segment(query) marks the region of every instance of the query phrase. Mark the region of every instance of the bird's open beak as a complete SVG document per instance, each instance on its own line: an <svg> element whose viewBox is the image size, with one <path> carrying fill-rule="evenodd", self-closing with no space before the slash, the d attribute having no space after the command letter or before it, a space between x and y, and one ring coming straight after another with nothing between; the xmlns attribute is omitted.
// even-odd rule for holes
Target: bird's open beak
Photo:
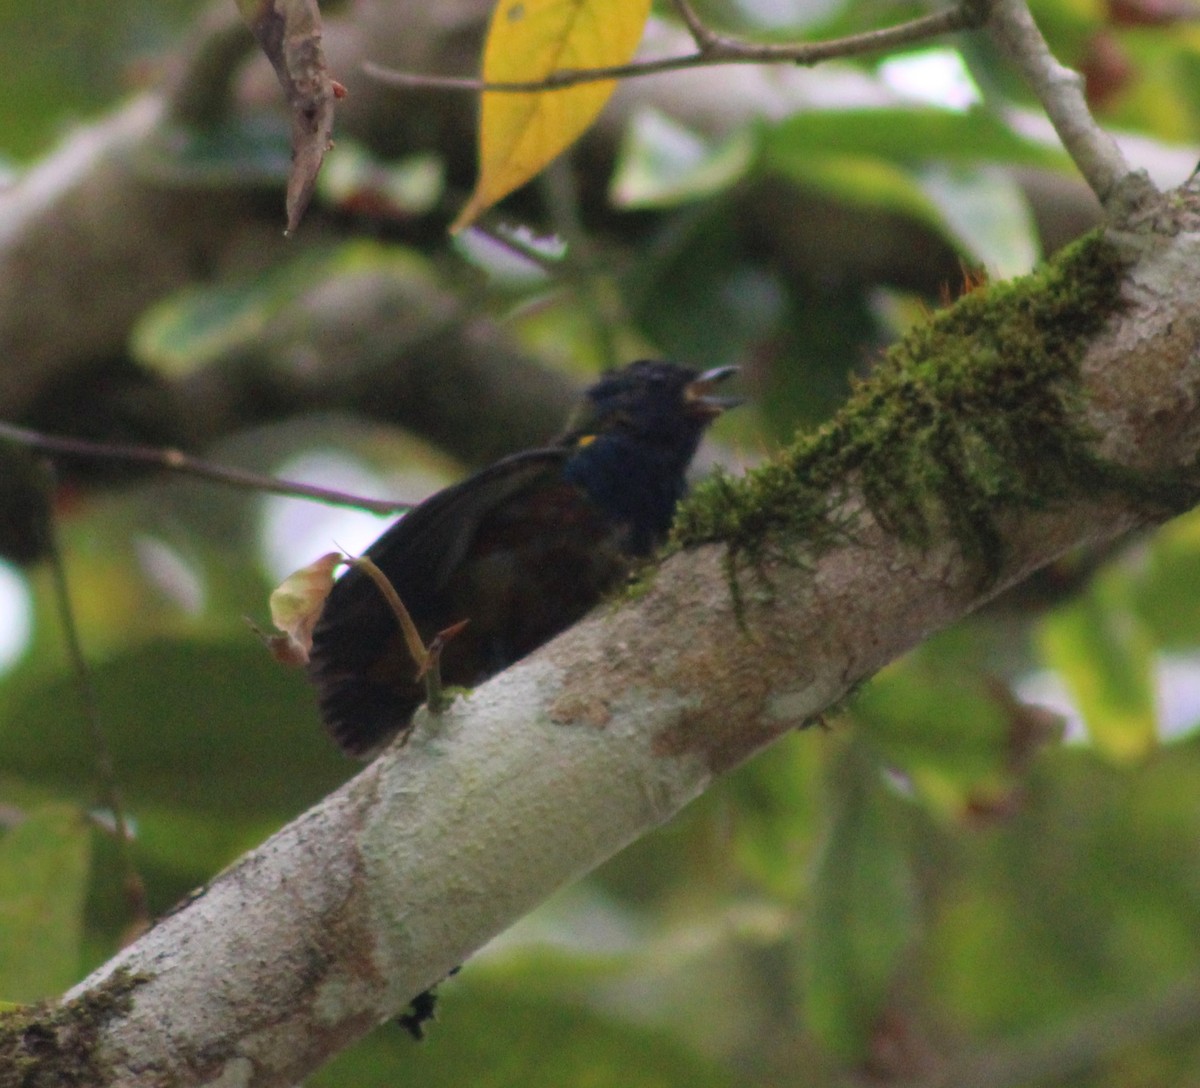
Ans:
<svg viewBox="0 0 1200 1088"><path fill-rule="evenodd" d="M684 388L684 403L688 411L697 415L715 418L724 411L744 403L744 398L732 396L720 396L715 394L715 387L740 371L735 365L711 369L701 374Z"/></svg>

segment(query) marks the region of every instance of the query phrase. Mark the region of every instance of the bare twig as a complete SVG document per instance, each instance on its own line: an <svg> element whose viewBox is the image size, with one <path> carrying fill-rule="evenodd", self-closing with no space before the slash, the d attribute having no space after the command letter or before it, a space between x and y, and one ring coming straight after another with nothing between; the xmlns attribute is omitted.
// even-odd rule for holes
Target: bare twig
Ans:
<svg viewBox="0 0 1200 1088"><path fill-rule="evenodd" d="M133 1000L87 1035L111 1058L102 1084L134 1088L211 1084L221 1075L274 1085L297 1084L335 1051L371 1030L537 903L664 820L753 752L816 715L882 666L1073 547L1109 539L1173 512L1124 496L1102 497L1082 478L1076 491L1037 511L1000 513L1006 559L1000 580L982 590L979 565L948 537L913 547L866 516L810 565L787 555L760 565L771 592L747 594L740 608L731 599L724 547L700 547L672 557L657 570L646 594L595 614L454 705L435 729L421 728L406 752L389 751L341 789L212 882L203 894L66 996L105 995L124 978L145 979ZM1181 232L1129 271L1122 309L1092 342L1081 368L1081 422L1097 437L1096 455L1145 478L1196 481L1195 436L1200 423L1200 358L1194 349L1200 237ZM1147 1017L1169 1032L1196 1015L1195 997L1184 990ZM854 511L866 508L850 480L834 484L835 501ZM1051 1077L1081 1066L1051 1058L1034 1071Z"/></svg>
<svg viewBox="0 0 1200 1088"><path fill-rule="evenodd" d="M414 504L387 500L376 500L314 485L304 484L206 462L176 449L96 442L69 437L48 435L0 420L0 438L24 447L53 455L79 457L148 465L245 489L310 499L335 505L351 506L377 513L394 513L409 509Z"/></svg>
<svg viewBox="0 0 1200 1088"><path fill-rule="evenodd" d="M993 0L988 23L994 39L1021 73L1041 103L1067 151L1098 198L1111 212L1116 198L1135 205L1156 194L1145 173L1133 172L1114 139L1096 123L1085 100L1083 75L1060 64L1051 52L1024 0Z"/></svg>
<svg viewBox="0 0 1200 1088"><path fill-rule="evenodd" d="M688 0L674 0L674 7L691 34L699 50L704 52L712 47L718 36L704 24Z"/></svg>
<svg viewBox="0 0 1200 1088"><path fill-rule="evenodd" d="M966 4L894 26L823 42L805 43L752 43L713 34L705 28L700 31L704 38L697 52L680 56L648 59L625 64L583 69L560 69L537 81L490 82L474 78L446 77L392 70L367 60L362 67L366 73L391 86L454 91L528 93L556 90L592 82L640 77L672 71L723 64L786 63L809 66L831 59L887 50L978 25L979 19L974 8ZM698 33L688 21L694 37Z"/></svg>

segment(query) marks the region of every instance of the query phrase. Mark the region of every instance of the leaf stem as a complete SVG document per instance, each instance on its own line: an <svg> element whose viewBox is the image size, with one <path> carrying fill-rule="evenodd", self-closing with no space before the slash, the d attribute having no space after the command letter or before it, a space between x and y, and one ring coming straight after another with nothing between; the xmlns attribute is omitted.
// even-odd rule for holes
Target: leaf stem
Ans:
<svg viewBox="0 0 1200 1088"><path fill-rule="evenodd" d="M408 651L419 671L427 666L428 651L420 634L406 607L389 579L373 560L366 556L346 559L348 564L359 569L371 579L385 600L398 622Z"/></svg>
<svg viewBox="0 0 1200 1088"><path fill-rule="evenodd" d="M448 706L440 673L440 658L445 645L468 624L466 619L436 633L427 648L407 608L385 573L367 556L346 559L348 564L359 569L371 579L382 595L398 622L409 653L417 667L416 679L424 681L426 692L426 705L431 713L438 714ZM412 727L410 723L402 735L402 743L406 741Z"/></svg>

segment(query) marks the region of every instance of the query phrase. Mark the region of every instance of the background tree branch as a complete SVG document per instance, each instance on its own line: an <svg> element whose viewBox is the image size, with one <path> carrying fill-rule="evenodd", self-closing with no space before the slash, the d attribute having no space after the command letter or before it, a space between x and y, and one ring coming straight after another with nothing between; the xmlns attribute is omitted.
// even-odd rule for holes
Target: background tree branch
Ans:
<svg viewBox="0 0 1200 1088"><path fill-rule="evenodd" d="M189 284L252 278L275 262L329 244L341 225L317 212L290 243L278 232L277 192L266 194L263 183L208 173L178 160L180 142L188 132L211 133L278 109L278 85L265 59L243 64L253 42L229 4L221 3L200 21L171 67L174 74L161 89L143 93L105 119L77 128L58 150L0 195L0 349L10 361L0 380L6 418L54 431L87 431L86 416L103 414L64 393L64 386L123 389L130 331L147 307ZM338 347L334 381L319 366L301 399L291 385L309 371L271 363L272 329L255 352L183 380L137 384L143 429L131 438L198 449L232 431L312 407L346 408L418 428L475 463L553 434L574 391L570 383L547 373L488 316L462 314L455 299L436 284L413 282L403 298L389 285L364 285L353 307L333 307L324 313L326 341ZM471 69L489 4L476 0L397 18L391 5L377 0L328 19L326 39L331 68L352 92L339 107L339 133L381 151L435 148L446 157L451 178L464 179L471 168L472 106L457 96L417 93L400 96L360 73L367 57L391 66L457 73ZM957 276L958 256L927 224L765 179L746 187L740 217L763 252L791 276L834 284L881 276L898 288L932 293ZM621 90L596 132L579 151L582 175L607 177L631 110L654 105L698 130L720 136L753 116L813 107L833 75L748 69L663 76ZM1096 220L1099 208L1084 186L1057 173L1022 166L1017 172L1050 251ZM474 396L472 426L465 429L427 381L432 372L444 387L459 382L501 396ZM654 25L647 49L665 53L691 41L688 33ZM382 333L365 344L351 333L368 318ZM1167 160L1156 171L1158 179L1186 173L1186 163ZM304 307L279 317L275 327L303 325ZM429 336L436 337L437 367L423 365ZM400 376L387 390L378 386L380 372ZM395 344L414 346L407 360Z"/></svg>
<svg viewBox="0 0 1200 1088"><path fill-rule="evenodd" d="M0 12L12 49L4 153L43 156L0 186L0 395L12 424L0 456L0 1000L52 1001L131 939L132 898L107 831L116 822L83 733L45 553L57 538L72 592L73 653L86 656L132 836L128 849L160 926L59 1002L0 1014L0 1073L61 1083L284 1083L323 1063L564 882L571 884L438 991L443 1018L421 1048L388 1025L308 1079L316 1085L478 1082L508 1059L529 1088L602 1081L634 1088L830 1087L847 1083L1016 1085L1077 1069L1080 1084L1167 1080L1196 1068L1197 899L1200 513L1147 531L1197 498L1195 193L1152 202L1126 161L1166 188L1191 173L1200 104L1177 90L1200 49L1179 27L1188 5L1129 0L1093 8L1042 0L1034 42L1013 38L1026 84L984 31L943 37L932 48L801 67L727 65L629 80L585 141L510 199L479 234L445 238L475 174L475 105L468 96L390 89L362 73L362 61L461 78L475 74L490 0L360 0L323 11L330 75L348 87L323 181L298 236L281 237L289 131L276 76L223 0L167 60L139 58L122 76L135 97L104 115L92 81L59 113L38 112L72 77L128 64L133 40L161 51L184 24L158 22L187 0L120 0L102 11L49 0L27 19ZM337 545L357 552L381 527L367 516L155 475L62 471L52 496L22 441L30 431L114 447L185 449L227 466L410 500L462 470L399 426L477 464L560 431L578 385L639 355L740 367L748 405L718 423L718 442L764 474L709 481L678 524L680 554L568 637L419 728L411 745L352 780L321 732L309 687L273 663L244 628L283 574ZM646 28L643 57L682 55L712 41L871 41L880 19L872 6L681 3ZM1098 221L1104 206L1128 269L1087 243L1024 282L1006 282ZM1038 100L1054 118L1092 186L1077 176ZM1113 153L1087 113L1127 134ZM1016 582L1001 602L936 634Z"/></svg>
<svg viewBox="0 0 1200 1088"><path fill-rule="evenodd" d="M1101 202L1108 204L1122 184L1136 187L1138 193L1126 192L1124 199L1131 205L1139 198L1150 199L1152 192L1145 176L1134 177L1128 162L1114 139L1096 123L1089 110L1084 91L1084 77L1058 62L1051 52L1024 0L997 0L991 7L989 22L992 35L1033 89L1069 153Z"/></svg>
<svg viewBox="0 0 1200 1088"><path fill-rule="evenodd" d="M1096 494L1081 476L1079 491L1040 511L997 510L1005 558L996 578L982 589L979 565L966 559L946 522L926 548L907 544L876 522L852 478L837 481L846 532L810 565L771 558L741 573L743 613L735 608L721 546L678 553L657 571L644 595L598 613L434 719L424 716L409 747L388 754L214 881L212 885L68 995L79 1000L123 970L139 980L129 1011L115 1013L100 1029L99 1046L112 1085L235 1083L260 1086L293 1084L340 1048L389 1017L540 900L676 812L720 775L790 730L806 725L886 663L1073 547L1101 542L1169 516L1174 510L1116 493ZM1200 429L1200 293L1191 270L1200 256L1200 219L1195 194L1173 194L1159 232L1139 239L1145 255L1124 274L1121 308L1087 347L1081 370L1083 424L1095 434L1095 453L1131 472L1171 478L1176 497L1195 496L1200 483L1196 452Z"/></svg>
<svg viewBox="0 0 1200 1088"><path fill-rule="evenodd" d="M408 89L416 88L446 91L523 93L557 89L606 80L623 80L699 68L710 68L727 64L789 63L812 66L830 59L886 50L931 39L943 34L967 29L978 22L978 16L966 6L955 7L877 31L824 42L781 44L757 44L738 41L709 32L702 40L697 36L698 51L682 56L651 58L625 64L583 69L560 69L541 80L496 83L483 80L398 71L367 61L363 71L389 86Z"/></svg>

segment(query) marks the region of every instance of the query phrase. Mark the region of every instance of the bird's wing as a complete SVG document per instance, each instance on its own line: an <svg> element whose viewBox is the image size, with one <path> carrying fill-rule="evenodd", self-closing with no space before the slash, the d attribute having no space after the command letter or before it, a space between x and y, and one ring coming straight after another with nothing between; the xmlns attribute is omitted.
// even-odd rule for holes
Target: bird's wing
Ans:
<svg viewBox="0 0 1200 1088"><path fill-rule="evenodd" d="M426 611L426 601L437 596L470 547L482 521L501 504L560 470L568 452L556 448L523 452L500 461L427 499L403 516L372 544L365 554L379 566L415 617ZM314 651L320 652L324 634L340 629L348 631L362 623L388 634L395 625L378 589L363 572L351 568L335 584L317 628Z"/></svg>
<svg viewBox="0 0 1200 1088"><path fill-rule="evenodd" d="M405 660L385 665L390 655L406 653L397 642L397 623L375 583L360 569L351 568L335 583L315 628L308 672L317 689L325 723L344 751L363 756L401 729L424 696L420 686L406 679L416 670ZM430 497L396 522L365 552L384 573L427 639L440 627L461 617L441 617L439 603L445 584L465 558L483 522L496 508L548 479L559 480L569 450L550 448L515 454ZM403 682L395 680L394 671L407 677Z"/></svg>
<svg viewBox="0 0 1200 1088"><path fill-rule="evenodd" d="M570 451L559 447L526 451L510 456L435 494L402 517L373 544L366 553L387 573L402 596L401 585L418 578L421 584L412 588L421 593L438 593L465 556L483 520L494 510L527 489L561 473ZM392 571L388 556L402 557L405 570Z"/></svg>

